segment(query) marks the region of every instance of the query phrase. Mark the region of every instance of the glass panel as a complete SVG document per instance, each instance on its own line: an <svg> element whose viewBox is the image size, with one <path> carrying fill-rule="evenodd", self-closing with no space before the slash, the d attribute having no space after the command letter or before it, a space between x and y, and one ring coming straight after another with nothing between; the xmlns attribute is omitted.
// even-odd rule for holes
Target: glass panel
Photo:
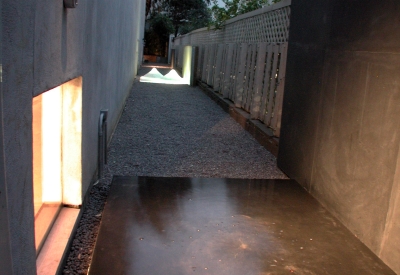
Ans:
<svg viewBox="0 0 400 275"><path fill-rule="evenodd" d="M33 115L33 167L34 199L35 227L35 239L37 252L39 251L47 234L59 211L62 201L61 166L61 143L62 95L61 88L57 87L34 98L32 103Z"/></svg>
<svg viewBox="0 0 400 275"><path fill-rule="evenodd" d="M38 96L34 97L32 102L33 118L33 169L35 228L35 238L37 253L38 253L47 235L61 208L62 204L77 207L81 206L82 200L81 191L82 187L81 180L82 175L81 168L82 102L82 77L78 77Z"/></svg>

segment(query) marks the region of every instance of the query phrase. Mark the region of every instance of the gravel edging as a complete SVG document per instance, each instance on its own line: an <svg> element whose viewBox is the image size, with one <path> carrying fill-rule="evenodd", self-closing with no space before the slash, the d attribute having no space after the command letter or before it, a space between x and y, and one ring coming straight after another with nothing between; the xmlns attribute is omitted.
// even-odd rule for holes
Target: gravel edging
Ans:
<svg viewBox="0 0 400 275"><path fill-rule="evenodd" d="M169 85L142 83L136 82L133 86L125 107L109 147L108 156L108 163L105 167L105 175L90 191L64 268L62 274L87 274L101 221L101 214L105 204L112 179L112 175L133 176L190 177L239 178L261 179L266 178L287 179L287 177L277 168L275 157L262 146L213 101L209 98L198 88L185 85ZM142 74L146 73L146 69L140 69Z"/></svg>
<svg viewBox="0 0 400 275"><path fill-rule="evenodd" d="M62 274L87 274L100 226L101 216L108 194L112 178L110 173L107 173L97 184L93 185L88 196L83 209L82 210L83 212L76 230L66 262L62 272Z"/></svg>

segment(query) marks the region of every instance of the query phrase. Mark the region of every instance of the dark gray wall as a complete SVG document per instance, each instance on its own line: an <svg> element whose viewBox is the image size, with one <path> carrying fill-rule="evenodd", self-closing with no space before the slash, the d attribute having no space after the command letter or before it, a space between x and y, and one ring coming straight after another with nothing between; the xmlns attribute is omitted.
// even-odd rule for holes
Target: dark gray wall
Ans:
<svg viewBox="0 0 400 275"><path fill-rule="evenodd" d="M285 86L284 103L282 117L282 128L280 140L279 157L278 161L282 169L309 189L311 176L311 167L313 159L315 134L316 134L315 127L319 116L317 116L322 78L322 74L325 51L329 38L329 34L331 17L329 13L330 9L330 0L310 1L292 0L291 9L290 29Z"/></svg>
<svg viewBox="0 0 400 275"><path fill-rule="evenodd" d="M97 122L101 109L109 109L109 124L111 130L114 126L122 109L127 95L136 75L137 66L136 47L138 32L144 31L136 26L144 15L140 14L144 7L143 1L121 1L91 0L79 1L77 9L64 9L58 1L49 0L37 1L35 24L34 59L35 74L34 83L34 94L35 96L78 76L83 76L83 114L82 149L83 193L87 188L97 164L93 160L97 155Z"/></svg>
<svg viewBox="0 0 400 275"><path fill-rule="evenodd" d="M2 118L2 110L3 106L1 92L0 95L0 156L0 265L1 269L4 274L13 274L12 269L11 247L10 245L9 222L8 211L7 204L8 206L7 197L7 192L5 182L5 178L4 155L3 139Z"/></svg>
<svg viewBox="0 0 400 275"><path fill-rule="evenodd" d="M4 274L13 274L12 269L11 247L10 244L9 224L7 194L5 180L4 153L3 136L3 98L2 83L0 80L0 265L1 269ZM0 64L2 64L2 26L0 19ZM0 16L1 18L2 4L0 1Z"/></svg>
<svg viewBox="0 0 400 275"><path fill-rule="evenodd" d="M123 0L119 1L97 0L80 1L76 9L63 9L63 0L55 1L14 0L2 2L3 58L3 121L0 125L4 131L4 153L0 153L0 157L5 159L4 171L6 176L2 184L7 188L8 208L4 210L9 218L11 253L14 274L35 274L35 260L32 173L32 97L79 76L83 76L82 167L82 196L84 196L94 175L97 165L97 127L100 109L109 108L109 130L114 128L136 74L141 47L141 39L143 35L144 14L145 2L138 0Z"/></svg>
<svg viewBox="0 0 400 275"><path fill-rule="evenodd" d="M400 273L400 246L393 243L399 243L400 238L399 187L398 189L399 172L397 166L399 156L400 124L400 2L395 0L379 2L370 0L364 1L324 0L326 1L292 0L292 9L281 135L278 162L279 166L291 177L297 180L317 198L372 250L397 272Z"/></svg>
<svg viewBox="0 0 400 275"><path fill-rule="evenodd" d="M3 81L3 118L5 166L5 181L7 189L9 223L10 233L11 253L14 274L35 274L35 253L33 225L34 221L32 197L32 129L31 125L32 117L32 93L34 69L33 62L34 18L35 1L30 0L26 1L2 1L2 27Z"/></svg>

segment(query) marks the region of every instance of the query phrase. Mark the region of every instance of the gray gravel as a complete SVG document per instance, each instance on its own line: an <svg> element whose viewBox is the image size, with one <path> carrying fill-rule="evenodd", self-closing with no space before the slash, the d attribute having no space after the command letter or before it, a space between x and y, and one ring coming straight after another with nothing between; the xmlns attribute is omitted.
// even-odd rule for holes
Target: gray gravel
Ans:
<svg viewBox="0 0 400 275"><path fill-rule="evenodd" d="M89 266L101 218L101 214L113 175L180 177L212 177L216 178L281 179L288 178L276 167L276 158L262 146L213 101L209 98L198 88L189 87L185 85L169 85L141 83L136 82L133 87L120 120L109 147L107 173L92 189L64 270L64 274L86 274ZM143 74L149 69L143 69L139 72Z"/></svg>

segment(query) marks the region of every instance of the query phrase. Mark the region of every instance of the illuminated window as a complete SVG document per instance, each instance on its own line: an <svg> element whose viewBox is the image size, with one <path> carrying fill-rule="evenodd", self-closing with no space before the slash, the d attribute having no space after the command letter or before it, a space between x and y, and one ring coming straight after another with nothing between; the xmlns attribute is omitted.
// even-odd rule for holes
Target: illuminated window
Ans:
<svg viewBox="0 0 400 275"><path fill-rule="evenodd" d="M34 202L35 224L35 238L37 253L43 242L63 204L74 205L81 205L81 147L82 101L82 78L79 77L61 85L34 98L32 103L33 115L33 166Z"/></svg>

